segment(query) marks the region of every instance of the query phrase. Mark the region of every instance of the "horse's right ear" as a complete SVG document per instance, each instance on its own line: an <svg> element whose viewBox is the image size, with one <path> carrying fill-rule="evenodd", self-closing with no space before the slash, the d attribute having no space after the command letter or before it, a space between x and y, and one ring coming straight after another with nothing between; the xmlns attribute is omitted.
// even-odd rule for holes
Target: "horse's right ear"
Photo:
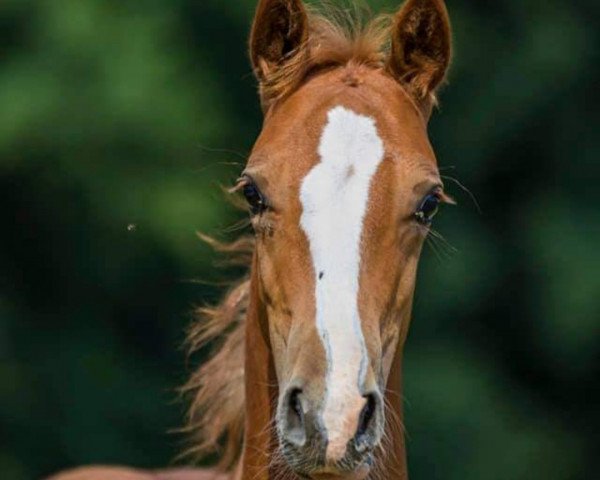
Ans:
<svg viewBox="0 0 600 480"><path fill-rule="evenodd" d="M255 74L261 85L269 81L279 68L298 53L305 47L308 39L308 19L306 10L301 0L260 0L255 15L250 38L250 57Z"/></svg>

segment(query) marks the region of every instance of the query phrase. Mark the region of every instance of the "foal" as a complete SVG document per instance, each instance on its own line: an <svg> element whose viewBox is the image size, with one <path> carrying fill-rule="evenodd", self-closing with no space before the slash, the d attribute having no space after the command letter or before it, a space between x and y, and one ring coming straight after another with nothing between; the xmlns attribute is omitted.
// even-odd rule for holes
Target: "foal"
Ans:
<svg viewBox="0 0 600 480"><path fill-rule="evenodd" d="M237 186L248 200L255 235L252 243L244 242L251 256L250 275L190 332L193 348L221 335L221 349L193 376L187 387L194 397L189 417L190 428L198 431L197 451L204 453L218 445L225 447L223 459L233 472L224 478L255 480L298 478L327 479L408 478L402 425L401 356L409 325L419 255L439 205L450 200L445 195L427 133L427 123L450 60L451 47L449 19L443 0L408 0L393 17L380 17L359 28L307 11L301 0L259 0L249 50L265 115L263 128ZM150 474L84 470L58 479L79 480L97 478L112 480L187 479L186 473ZM189 479L212 479L215 472L189 472Z"/></svg>

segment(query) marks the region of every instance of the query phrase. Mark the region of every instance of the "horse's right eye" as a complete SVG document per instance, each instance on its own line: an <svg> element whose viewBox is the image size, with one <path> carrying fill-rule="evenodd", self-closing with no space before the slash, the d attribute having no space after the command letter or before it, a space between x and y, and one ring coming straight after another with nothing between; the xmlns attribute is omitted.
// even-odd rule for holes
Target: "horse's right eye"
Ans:
<svg viewBox="0 0 600 480"><path fill-rule="evenodd" d="M256 185L250 180L243 187L243 194L250 207L251 211L254 215L258 214L265 210L266 204L264 197Z"/></svg>

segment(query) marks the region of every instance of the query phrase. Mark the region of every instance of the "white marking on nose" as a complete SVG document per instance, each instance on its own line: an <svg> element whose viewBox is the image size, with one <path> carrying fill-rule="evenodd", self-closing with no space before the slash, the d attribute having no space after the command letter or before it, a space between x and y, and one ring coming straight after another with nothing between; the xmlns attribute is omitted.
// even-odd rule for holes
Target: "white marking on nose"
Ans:
<svg viewBox="0 0 600 480"><path fill-rule="evenodd" d="M317 328L326 350L328 364L323 419L329 440L327 454L328 458L341 458L345 453L346 445L356 431L361 410L365 402L360 389L364 380L368 359L358 308L361 239L368 202L371 181L384 157L384 147L373 119L339 106L329 111L327 123L322 134L318 151L321 161L306 176L301 187L300 198L303 208L301 226L308 238L316 277L316 320Z"/></svg>

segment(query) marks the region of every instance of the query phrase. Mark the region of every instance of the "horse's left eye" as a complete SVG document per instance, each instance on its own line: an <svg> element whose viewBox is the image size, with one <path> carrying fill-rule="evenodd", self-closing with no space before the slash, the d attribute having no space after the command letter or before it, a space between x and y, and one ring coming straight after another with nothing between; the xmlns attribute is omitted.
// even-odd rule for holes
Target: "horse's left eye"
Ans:
<svg viewBox="0 0 600 480"><path fill-rule="evenodd" d="M250 182L243 186L243 194L247 201L250 207L251 211L255 215L262 212L266 208L266 203L264 198L262 194L258 188L254 183Z"/></svg>
<svg viewBox="0 0 600 480"><path fill-rule="evenodd" d="M428 226L432 224L433 219L438 212L441 200L438 194L432 193L425 197L415 215L416 220L423 225Z"/></svg>

